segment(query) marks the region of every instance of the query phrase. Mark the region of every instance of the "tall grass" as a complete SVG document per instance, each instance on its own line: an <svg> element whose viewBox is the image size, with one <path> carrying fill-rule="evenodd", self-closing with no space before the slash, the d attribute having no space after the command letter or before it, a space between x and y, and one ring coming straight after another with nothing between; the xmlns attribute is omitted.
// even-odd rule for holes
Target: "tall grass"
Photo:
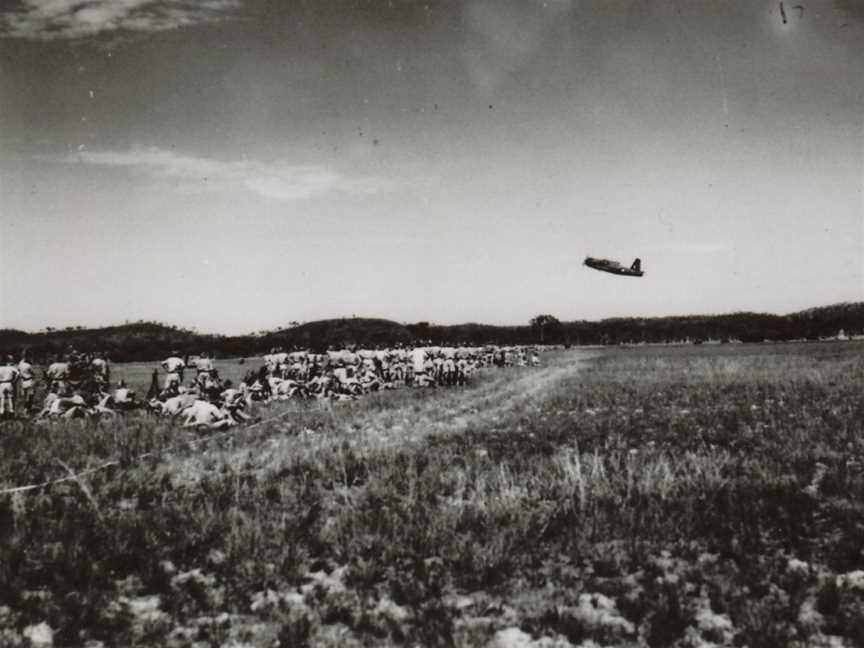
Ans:
<svg viewBox="0 0 864 648"><path fill-rule="evenodd" d="M863 360L856 346L804 345L779 353L777 347L614 350L592 358L563 353L542 370L492 373L470 389L386 394L343 406L284 404L266 413L287 415L271 423L200 445L190 433L142 416L112 423L5 426L0 444L0 482L19 483L64 475L59 459L75 470L118 456L122 466L24 496L0 499L0 607L8 638L43 620L56 632L56 642L78 645L92 639L114 644L191 645L196 641L331 645L366 644L480 645L512 625L533 636L577 644L588 639L608 645L793 645L811 645L837 634L857 641L864 622L853 581L837 577L864 568L864 439Z"/></svg>

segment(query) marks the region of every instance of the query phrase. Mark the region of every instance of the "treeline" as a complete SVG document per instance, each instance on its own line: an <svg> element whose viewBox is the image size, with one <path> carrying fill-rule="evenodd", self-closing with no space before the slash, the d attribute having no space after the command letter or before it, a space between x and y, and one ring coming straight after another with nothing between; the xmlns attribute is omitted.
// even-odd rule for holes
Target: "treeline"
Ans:
<svg viewBox="0 0 864 648"><path fill-rule="evenodd" d="M308 348L321 352L331 347L354 344L370 347L412 342L416 339L406 326L385 319L344 318L311 322L286 329L249 335L229 336L201 333L156 322L141 322L94 329L72 328L31 333L12 329L0 329L0 353L17 355L25 349L30 358L42 363L56 355L65 354L71 349L84 353L106 353L114 362L163 360L169 352L176 351L182 356L197 355L204 351L219 357L242 357L260 355L274 347L295 348Z"/></svg>
<svg viewBox="0 0 864 648"><path fill-rule="evenodd" d="M588 345L691 342L746 342L812 340L835 336L842 331L847 336L864 335L864 302L855 302L810 309L787 315L780 315L744 312L719 315L674 316L650 318L611 318L598 321L559 322L553 315L537 315L528 326L495 326L476 324L441 326L420 323L407 326L415 338L431 340L435 343L453 342L479 344L492 340L510 344L527 344L534 343Z"/></svg>
<svg viewBox="0 0 864 648"><path fill-rule="evenodd" d="M581 321L547 325L545 333L547 338L559 342L578 344L594 344L704 342L779 342L797 340L817 340L839 335L852 336L864 334L864 301L810 309L786 315L745 312L710 316L677 316L654 318L614 318L595 322Z"/></svg>
<svg viewBox="0 0 864 648"><path fill-rule="evenodd" d="M82 352L106 352L113 361L149 361L161 359L170 351L192 356L207 351L219 357L243 357L263 354L274 347L307 348L320 352L334 346L355 345L366 348L423 341L438 344L532 344L536 343L582 345L691 342L745 342L811 340L835 336L842 331L848 336L864 334L864 301L810 309L786 315L739 313L719 315L646 318L615 318L598 321L561 322L551 315L539 315L523 326L498 326L472 323L446 326L423 322L405 325L385 319L349 318L322 320L253 335L231 336L205 334L156 322L140 322L96 329L72 328L31 333L15 330L0 330L0 352L17 354L26 349L33 360L42 361L73 348Z"/></svg>
<svg viewBox="0 0 864 648"><path fill-rule="evenodd" d="M274 347L295 348L308 348L321 353L331 347L340 347L344 345L356 345L367 348L409 343L417 339L411 332L410 327L385 319L361 318L343 318L337 319L322 320L306 323L290 328L267 333L256 339L252 348L265 352Z"/></svg>
<svg viewBox="0 0 864 648"><path fill-rule="evenodd" d="M222 348L224 337L202 334L189 330L154 322L137 322L137 323L92 329L71 328L33 333L7 329L0 331L0 348L5 353L18 353L25 348L32 359L42 362L57 354L64 354L71 348L81 352L106 352L111 359L118 361L151 360L159 358L167 351L175 349L183 353L199 353L202 348Z"/></svg>

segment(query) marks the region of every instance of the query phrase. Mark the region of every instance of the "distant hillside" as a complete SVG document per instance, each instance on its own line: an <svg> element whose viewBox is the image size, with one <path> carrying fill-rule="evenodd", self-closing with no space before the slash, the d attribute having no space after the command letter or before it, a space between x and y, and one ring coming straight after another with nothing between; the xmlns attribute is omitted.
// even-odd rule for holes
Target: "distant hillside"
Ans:
<svg viewBox="0 0 864 648"><path fill-rule="evenodd" d="M94 329L72 328L34 333L30 333L14 330L0 330L0 349L7 350L27 348L33 358L46 358L54 354L63 353L71 346L80 351L107 351L111 357L119 357L130 360L152 359L156 350L162 350L155 358L174 348L182 352L200 347L203 340L215 339L215 336L203 336L191 331L152 322L135 323Z"/></svg>
<svg viewBox="0 0 864 648"><path fill-rule="evenodd" d="M268 352L273 347L296 348L310 348L317 351L325 351L330 345L339 346L346 344L372 347L409 341L416 339L406 327L398 323L383 319L343 318L310 322L298 326L257 335L229 336L205 334L153 322L144 322L94 329L73 328L32 333L9 329L0 330L0 350L17 354L23 349L28 349L30 356L44 361L53 355L67 352L70 347L82 352L105 352L116 361L146 361L162 359L173 349L184 355L195 355L205 351L224 357L252 356Z"/></svg>
<svg viewBox="0 0 864 648"><path fill-rule="evenodd" d="M857 318L860 320L864 315L864 302L843 302L836 304L806 309L795 313L790 314L790 317L805 319L818 319L827 320L837 318Z"/></svg>
<svg viewBox="0 0 864 648"><path fill-rule="evenodd" d="M804 330L806 337L814 337L825 334L824 331L838 331L843 329L847 335L860 334L864 331L864 302L846 302L833 305L808 309L790 315L789 318L795 327Z"/></svg>
<svg viewBox="0 0 864 648"><path fill-rule="evenodd" d="M357 345L361 347L371 347L409 342L415 338L406 326L390 320L369 318L342 318L316 321L302 324L295 327L266 334L256 340L262 350L280 346L285 348L296 347L323 351L332 345Z"/></svg>
<svg viewBox="0 0 864 648"><path fill-rule="evenodd" d="M492 341L505 344L516 344L532 341L536 334L529 326L500 326L472 323L453 325L436 325L421 322L407 326L416 339L429 340L435 343L441 343L448 342L475 345L482 345Z"/></svg>
<svg viewBox="0 0 864 648"><path fill-rule="evenodd" d="M17 354L28 348L32 357L42 362L53 354L66 352L70 346L80 351L106 351L114 361L160 360L172 349L184 354L197 354L205 350L222 357L250 356L265 353L273 347L306 348L322 351L331 346L353 345L371 347L414 342L483 344L490 343L513 344L538 342L591 345L599 344L719 341L730 342L780 341L835 336L842 330L848 336L864 334L864 301L813 308L786 315L743 312L718 315L700 315L647 318L614 318L597 321L559 322L553 318L541 329L532 325L498 326L475 323L455 325L438 325L426 322L404 325L386 319L364 318L344 318L315 321L284 329L252 335L238 336L209 335L155 322L144 322L93 329L72 328L34 333L8 329L0 331L0 351Z"/></svg>

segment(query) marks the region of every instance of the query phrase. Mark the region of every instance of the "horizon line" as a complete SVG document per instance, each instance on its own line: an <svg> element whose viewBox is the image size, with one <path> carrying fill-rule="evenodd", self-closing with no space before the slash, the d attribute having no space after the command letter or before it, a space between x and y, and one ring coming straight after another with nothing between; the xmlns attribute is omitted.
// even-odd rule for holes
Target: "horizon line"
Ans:
<svg viewBox="0 0 864 648"><path fill-rule="evenodd" d="M256 331L234 334L200 331L195 327L188 327L159 320L137 319L139 320L99 325L68 325L61 327L46 326L39 330L28 330L11 327L0 327L0 332L16 332L30 335L82 331L91 331L144 324L152 324L196 334L230 338L235 337L256 337L261 335ZM583 319L567 320L559 319L561 323L587 322L596 323L612 320L631 319L656 319L702 317L717 317L735 315L762 315L786 317L809 311L834 307L864 304L860 301L843 301L811 307L785 313L743 310L717 313L698 313L657 315L653 316L633 315L615 316L592 320ZM472 325L498 327L515 327L530 326L530 323L507 324L470 321L449 324L437 323L431 320L419 320L412 322L406 322L379 316L362 316L353 314L349 316L326 317L318 319L297 322L297 326L284 325L269 329L261 329L265 334L276 333L309 324L320 322L344 320L380 320L390 322L404 326L408 326L425 323L431 326L452 327ZM557 318L553 313L544 313L552 316Z"/></svg>

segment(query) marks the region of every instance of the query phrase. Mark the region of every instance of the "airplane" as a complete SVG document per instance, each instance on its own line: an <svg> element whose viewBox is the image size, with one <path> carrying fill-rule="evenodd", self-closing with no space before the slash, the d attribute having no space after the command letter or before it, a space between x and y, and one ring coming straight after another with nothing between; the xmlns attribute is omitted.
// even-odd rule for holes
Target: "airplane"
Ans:
<svg viewBox="0 0 864 648"><path fill-rule="evenodd" d="M584 261L584 265L596 270L607 272L623 276L642 277L644 273L641 269L641 261L638 257L629 268L622 266L619 262L603 259L599 259L590 257L586 257Z"/></svg>

